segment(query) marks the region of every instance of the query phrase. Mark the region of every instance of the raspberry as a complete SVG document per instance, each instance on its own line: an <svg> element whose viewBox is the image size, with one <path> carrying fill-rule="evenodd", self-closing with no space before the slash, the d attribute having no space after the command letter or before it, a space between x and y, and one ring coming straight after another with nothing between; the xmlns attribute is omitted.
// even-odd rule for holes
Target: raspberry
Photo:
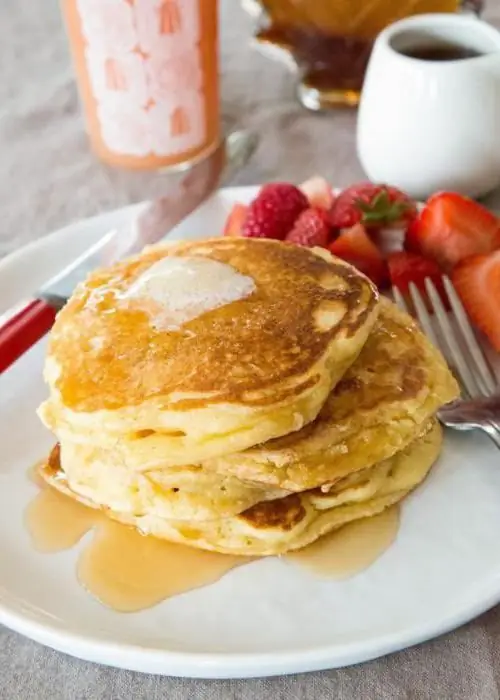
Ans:
<svg viewBox="0 0 500 700"><path fill-rule="evenodd" d="M308 207L308 199L296 186L286 183L274 183L264 186L257 197L250 206L242 230L242 235L246 237L269 238L283 240L290 231L299 215Z"/></svg>
<svg viewBox="0 0 500 700"><path fill-rule="evenodd" d="M285 241L308 247L319 246L324 247L328 244L330 231L327 221L327 215L324 211L314 208L309 208L301 213L296 221L292 230L287 236Z"/></svg>

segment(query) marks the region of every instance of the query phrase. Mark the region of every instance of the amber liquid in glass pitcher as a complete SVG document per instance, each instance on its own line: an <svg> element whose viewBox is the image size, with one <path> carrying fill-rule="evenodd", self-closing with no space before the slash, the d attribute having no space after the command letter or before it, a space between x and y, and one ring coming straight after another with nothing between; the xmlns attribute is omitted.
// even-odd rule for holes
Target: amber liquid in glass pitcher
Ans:
<svg viewBox="0 0 500 700"><path fill-rule="evenodd" d="M453 12L458 10L462 3L458 0L260 0L260 4L266 13L268 21L256 36L259 42L276 45L285 49L293 55L300 72L299 96L303 104L310 109L319 109L340 105L357 105L373 41L379 32L392 22L410 15L434 12Z"/></svg>

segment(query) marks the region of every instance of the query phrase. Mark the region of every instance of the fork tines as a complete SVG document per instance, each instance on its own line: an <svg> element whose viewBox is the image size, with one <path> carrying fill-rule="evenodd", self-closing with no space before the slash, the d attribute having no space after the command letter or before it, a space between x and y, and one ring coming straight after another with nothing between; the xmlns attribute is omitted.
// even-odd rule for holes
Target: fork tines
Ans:
<svg viewBox="0 0 500 700"><path fill-rule="evenodd" d="M497 380L471 325L470 321L449 277L443 275L443 286L450 304L451 315L446 310L439 292L430 278L425 279L425 285L428 302L433 311L434 323L425 300L415 284L410 283L409 290L415 313L424 332L435 345L442 350L444 355L449 359L465 394L469 397L490 396L499 390ZM407 303L399 290L393 286L393 293L396 304L404 311L409 311Z"/></svg>

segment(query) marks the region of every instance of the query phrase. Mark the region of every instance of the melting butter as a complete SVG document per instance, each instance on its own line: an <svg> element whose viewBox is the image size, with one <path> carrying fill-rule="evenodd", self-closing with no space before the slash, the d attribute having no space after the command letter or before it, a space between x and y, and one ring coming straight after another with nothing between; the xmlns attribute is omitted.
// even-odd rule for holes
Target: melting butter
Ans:
<svg viewBox="0 0 500 700"><path fill-rule="evenodd" d="M121 298L138 301L151 314L153 325L160 330L178 330L183 324L200 316L205 313L250 296L256 289L254 280L250 277L242 274L230 265L204 257L165 257L148 268L132 285Z"/></svg>

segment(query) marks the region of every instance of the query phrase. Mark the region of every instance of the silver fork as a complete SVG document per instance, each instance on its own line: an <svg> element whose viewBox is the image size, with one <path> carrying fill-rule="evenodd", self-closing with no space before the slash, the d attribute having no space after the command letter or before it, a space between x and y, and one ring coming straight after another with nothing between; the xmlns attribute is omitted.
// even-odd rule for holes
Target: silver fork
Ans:
<svg viewBox="0 0 500 700"><path fill-rule="evenodd" d="M458 430L466 430L479 429L484 431L500 450L500 387L493 371L472 327L466 312L457 294L449 277L443 275L443 285L451 307L450 313L445 309L441 297L434 284L428 277L425 281L427 296L433 311L433 321L421 293L412 282L409 286L410 296L419 322L424 332L435 346L440 348L449 361L457 379L460 383L464 399L460 399L446 406L438 412L438 417L443 424ZM399 290L393 286L393 294L396 304L404 311L409 312L407 303Z"/></svg>

